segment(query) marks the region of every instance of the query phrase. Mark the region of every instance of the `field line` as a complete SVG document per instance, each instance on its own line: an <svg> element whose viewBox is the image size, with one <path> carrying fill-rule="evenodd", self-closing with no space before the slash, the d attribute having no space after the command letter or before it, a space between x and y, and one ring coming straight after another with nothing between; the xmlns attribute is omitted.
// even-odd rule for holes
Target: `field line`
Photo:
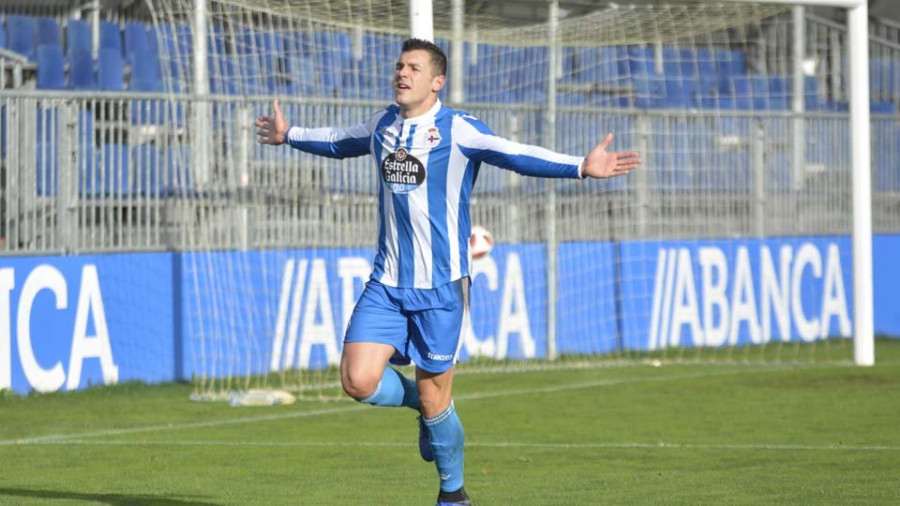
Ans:
<svg viewBox="0 0 900 506"><path fill-rule="evenodd" d="M466 442L466 448L556 449L564 450L603 449L639 449L738 450L807 451L856 451L871 452L900 451L900 446L894 445L792 444L738 443L714 443L626 442L580 443L479 442ZM133 440L129 441L103 440L66 439L62 440L49 440L29 443L29 445L56 446L128 446L215 447L288 448L407 448L417 447L415 443L358 441L354 442L343 441L339 442L319 441L273 442L226 441L216 440L203 441L155 440Z"/></svg>
<svg viewBox="0 0 900 506"><path fill-rule="evenodd" d="M117 429L110 429L64 434L53 434L23 438L0 440L0 446L20 445L53 442L75 439L157 432L165 432L192 429L305 418L317 416L340 414L363 411L372 408L368 405L354 404L347 406L306 411L296 411L281 413L192 422L160 424ZM625 384L664 381L739 374L750 372L746 369L740 369L677 375L665 375L599 380L525 389L499 390L454 396L457 401L477 400L520 395L535 395L572 390L607 387ZM784 370L780 368L766 368L751 372L775 371Z"/></svg>

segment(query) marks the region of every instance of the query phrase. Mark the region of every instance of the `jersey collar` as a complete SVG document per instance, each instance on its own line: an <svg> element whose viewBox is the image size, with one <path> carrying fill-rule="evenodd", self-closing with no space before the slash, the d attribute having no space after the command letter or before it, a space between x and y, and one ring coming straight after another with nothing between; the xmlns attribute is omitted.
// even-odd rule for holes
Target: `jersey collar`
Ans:
<svg viewBox="0 0 900 506"><path fill-rule="evenodd" d="M429 109L426 113L421 114L421 115L409 118L404 118L400 117L403 123L418 124L424 121L430 120L434 118L440 110L442 106L440 99L437 99L433 107Z"/></svg>

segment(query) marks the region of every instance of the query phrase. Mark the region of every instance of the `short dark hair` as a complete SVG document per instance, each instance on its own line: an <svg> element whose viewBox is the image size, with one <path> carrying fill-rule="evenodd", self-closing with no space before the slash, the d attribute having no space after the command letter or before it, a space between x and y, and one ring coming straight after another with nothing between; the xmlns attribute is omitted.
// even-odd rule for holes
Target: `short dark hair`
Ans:
<svg viewBox="0 0 900 506"><path fill-rule="evenodd" d="M432 42L423 39L411 38L404 41L402 47L402 53L417 50L425 50L431 55L430 62L435 76L445 76L447 69L447 57L440 47Z"/></svg>

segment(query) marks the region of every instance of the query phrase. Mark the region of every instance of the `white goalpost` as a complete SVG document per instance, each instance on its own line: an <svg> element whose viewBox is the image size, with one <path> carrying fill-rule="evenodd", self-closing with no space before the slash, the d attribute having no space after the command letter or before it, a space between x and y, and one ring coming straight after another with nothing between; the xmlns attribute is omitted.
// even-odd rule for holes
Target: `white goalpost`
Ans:
<svg viewBox="0 0 900 506"><path fill-rule="evenodd" d="M177 135L159 136L146 147L180 155L159 158L190 171L181 191L169 201L184 253L185 355L199 395L219 399L234 391L281 388L339 397L337 366L344 327L369 273L377 232L378 180L369 157L335 160L252 144L252 123L278 97L290 123L312 127L358 124L393 100L389 79L403 39L412 36L435 41L449 55L449 84L440 97L445 104L472 113L503 137L572 154L585 154L608 130L616 134L614 149L641 151L646 164L628 178L606 181L543 181L485 165L480 168L471 201L472 224L488 228L497 244L489 257L472 262L473 310L463 345L463 371L511 371L547 367L594 366L611 360L718 363L851 362L863 366L874 364L872 254L873 212L881 223L899 223L894 192L875 187L881 198L872 208L867 5L864 0L767 0L595 6L551 0L518 19L499 10L471 11L463 0L147 0L166 94L159 108L187 129ZM822 22L806 10L809 5L847 9L847 22Z"/></svg>

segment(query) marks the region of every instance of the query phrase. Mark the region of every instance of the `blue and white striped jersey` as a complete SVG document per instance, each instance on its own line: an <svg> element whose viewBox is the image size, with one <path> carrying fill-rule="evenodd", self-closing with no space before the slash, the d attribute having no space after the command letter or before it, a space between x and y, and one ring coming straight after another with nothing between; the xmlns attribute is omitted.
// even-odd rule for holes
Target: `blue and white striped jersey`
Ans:
<svg viewBox="0 0 900 506"><path fill-rule="evenodd" d="M377 251L371 278L388 286L404 288L434 288L469 275L470 256L468 247L471 224L470 220L469 199L482 162L530 176L567 178L581 178L580 168L583 158L556 153L543 148L517 143L497 136L483 123L471 115L445 107L439 101L426 114L412 118L402 118L398 105L392 105L376 114L365 123L346 128L291 128L287 134L287 143L294 148L310 153L336 158L357 157L371 153L378 167L379 187L379 227Z"/></svg>

